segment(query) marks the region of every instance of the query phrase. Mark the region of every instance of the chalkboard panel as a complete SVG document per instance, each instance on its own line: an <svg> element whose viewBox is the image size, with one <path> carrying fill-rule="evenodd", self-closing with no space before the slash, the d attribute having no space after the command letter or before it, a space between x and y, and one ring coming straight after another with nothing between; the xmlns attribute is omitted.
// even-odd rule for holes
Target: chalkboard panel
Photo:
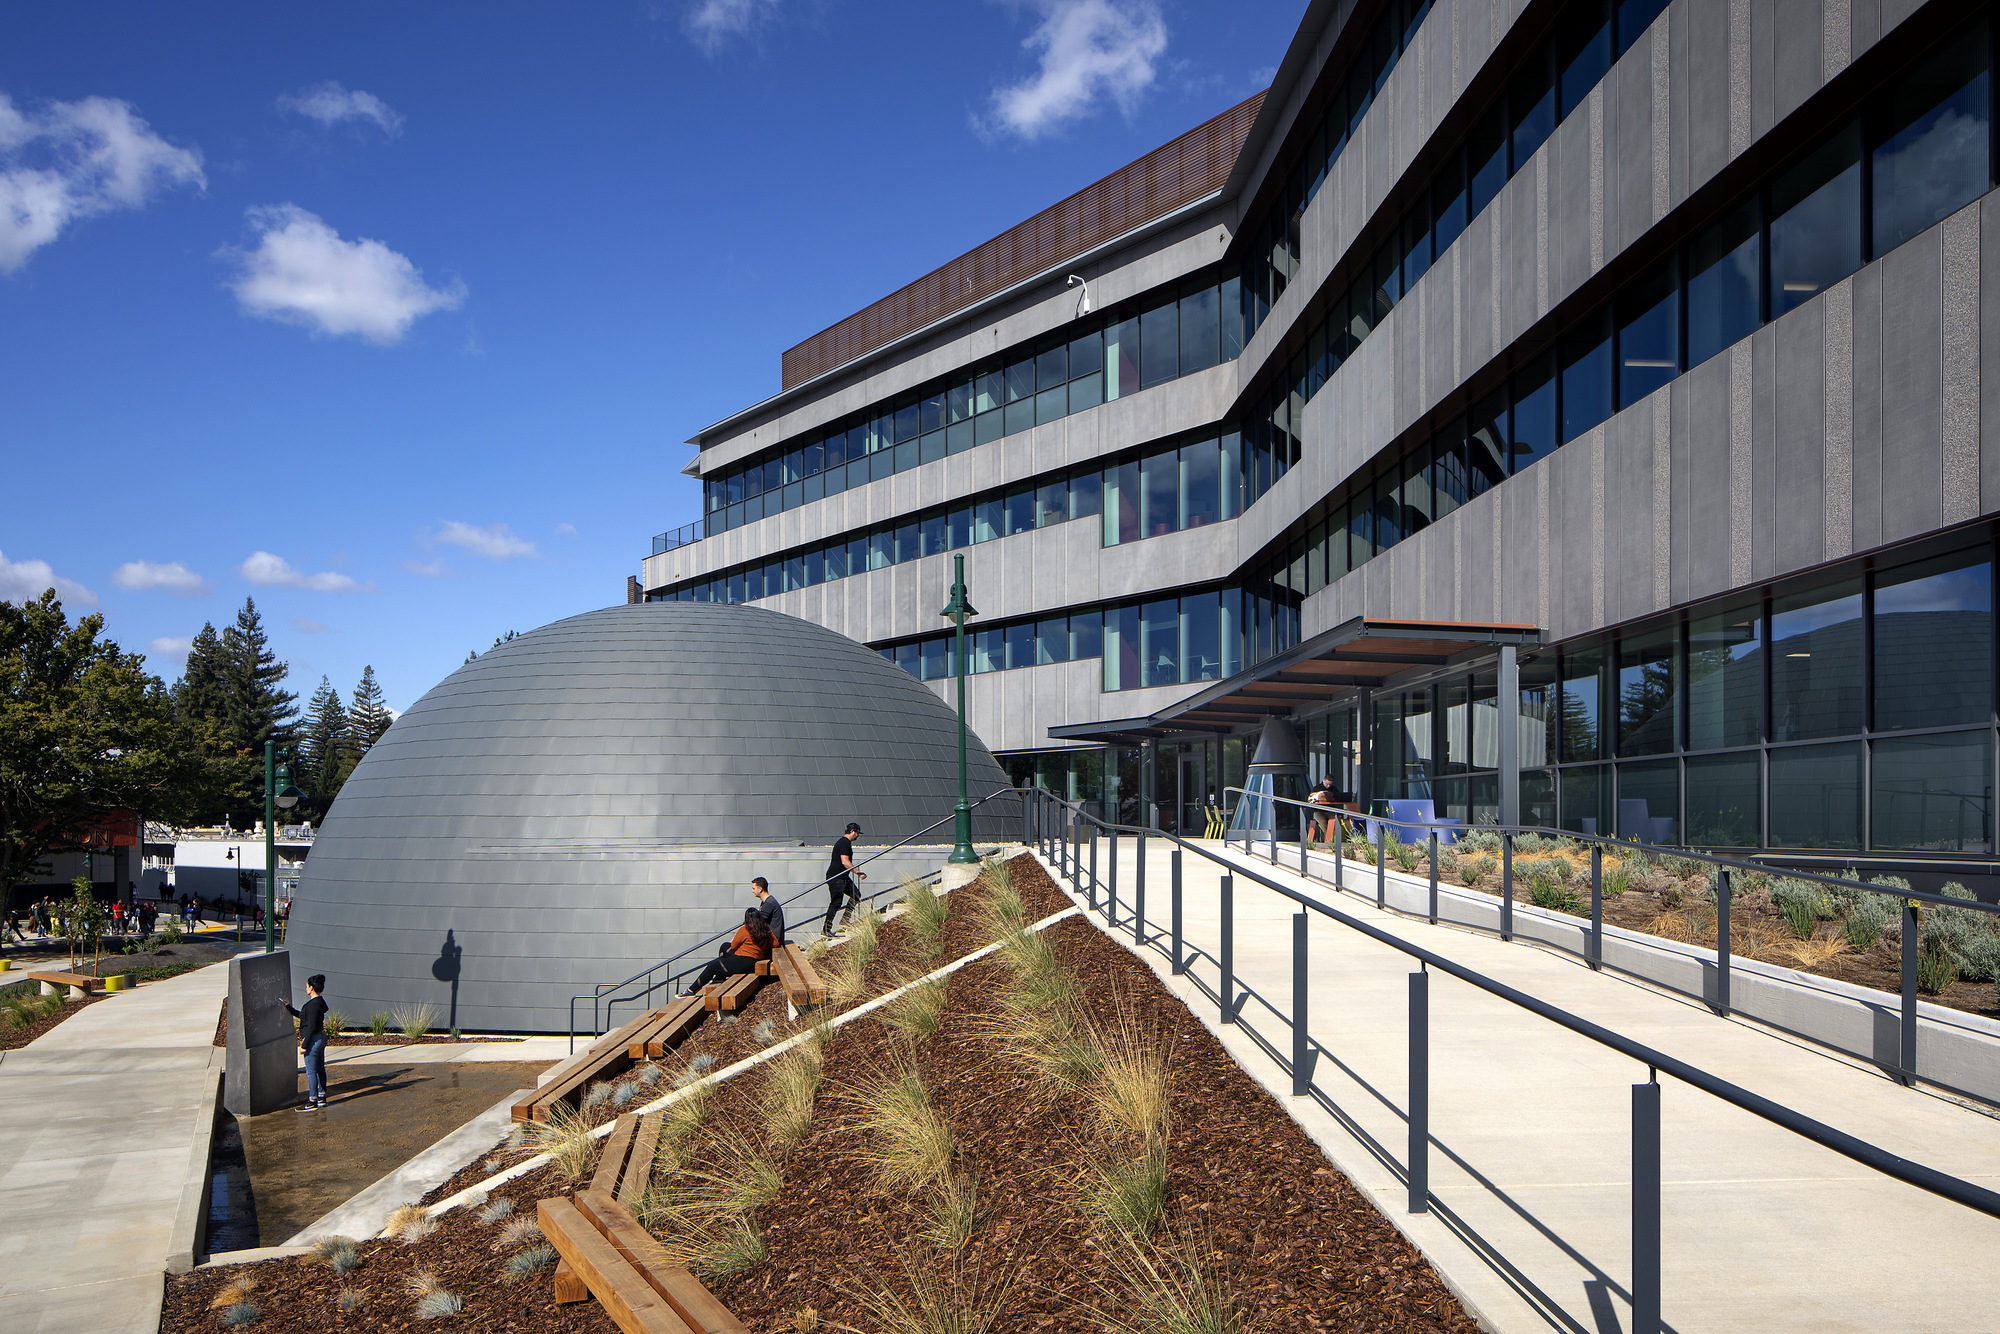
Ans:
<svg viewBox="0 0 2000 1334"><path fill-rule="evenodd" d="M292 1019L286 1008L286 997L290 989L290 965L288 951L231 960L231 984L239 1003L231 1005L232 1013L242 1013L245 1045L252 1047L292 1037Z"/></svg>

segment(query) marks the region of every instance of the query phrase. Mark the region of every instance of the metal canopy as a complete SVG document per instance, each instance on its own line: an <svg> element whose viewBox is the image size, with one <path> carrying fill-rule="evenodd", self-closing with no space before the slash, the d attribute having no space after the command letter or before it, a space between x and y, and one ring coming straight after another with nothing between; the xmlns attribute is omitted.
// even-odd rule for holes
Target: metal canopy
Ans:
<svg viewBox="0 0 2000 1334"><path fill-rule="evenodd" d="M1050 728L1051 738L1109 741L1161 739L1193 732L1223 732L1349 696L1357 691L1383 688L1395 678L1445 666L1503 646L1529 647L1543 642L1540 630L1528 624L1385 620L1357 617L1148 717Z"/></svg>

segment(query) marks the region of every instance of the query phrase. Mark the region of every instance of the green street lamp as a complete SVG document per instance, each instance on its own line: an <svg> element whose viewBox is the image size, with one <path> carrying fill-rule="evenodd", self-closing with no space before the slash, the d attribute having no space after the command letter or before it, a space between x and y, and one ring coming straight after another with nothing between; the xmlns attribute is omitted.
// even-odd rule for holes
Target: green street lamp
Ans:
<svg viewBox="0 0 2000 1334"><path fill-rule="evenodd" d="M265 896L266 900L265 953L272 953L275 948L275 928L276 914L275 891L276 856L275 847L275 808L289 810L295 806L303 795L292 783L289 768L289 752L282 767L277 762L275 741L267 740L265 750L265 833L266 849Z"/></svg>
<svg viewBox="0 0 2000 1334"><path fill-rule="evenodd" d="M955 581L951 589L951 600L939 615L955 621L955 646L959 725L958 758L959 797L955 810L955 845L948 858L948 864L973 864L980 860L971 842L971 811L967 791L967 758L965 617L979 614L969 603L965 582L963 553L954 556L955 566Z"/></svg>

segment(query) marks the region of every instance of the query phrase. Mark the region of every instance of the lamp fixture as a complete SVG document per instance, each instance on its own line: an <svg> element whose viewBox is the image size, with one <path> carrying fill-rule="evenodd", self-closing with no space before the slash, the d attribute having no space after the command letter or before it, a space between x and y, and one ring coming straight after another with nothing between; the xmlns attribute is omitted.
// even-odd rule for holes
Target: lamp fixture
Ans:
<svg viewBox="0 0 2000 1334"><path fill-rule="evenodd" d="M1083 290L1074 314L1076 318L1091 312L1092 305L1088 281L1079 276L1073 274L1068 276L1066 288L1070 286L1081 285Z"/></svg>

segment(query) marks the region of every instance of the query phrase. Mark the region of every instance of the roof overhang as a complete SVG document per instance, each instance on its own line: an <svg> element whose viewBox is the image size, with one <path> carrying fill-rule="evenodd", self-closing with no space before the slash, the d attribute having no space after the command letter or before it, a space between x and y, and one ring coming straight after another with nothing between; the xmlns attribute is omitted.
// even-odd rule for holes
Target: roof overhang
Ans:
<svg viewBox="0 0 2000 1334"><path fill-rule="evenodd" d="M1529 647L1545 642L1540 629L1525 624L1410 621L1357 617L1149 716L1048 729L1051 738L1128 743L1210 733L1225 733L1252 726L1270 717L1286 717L1439 670L1472 663L1504 646Z"/></svg>

